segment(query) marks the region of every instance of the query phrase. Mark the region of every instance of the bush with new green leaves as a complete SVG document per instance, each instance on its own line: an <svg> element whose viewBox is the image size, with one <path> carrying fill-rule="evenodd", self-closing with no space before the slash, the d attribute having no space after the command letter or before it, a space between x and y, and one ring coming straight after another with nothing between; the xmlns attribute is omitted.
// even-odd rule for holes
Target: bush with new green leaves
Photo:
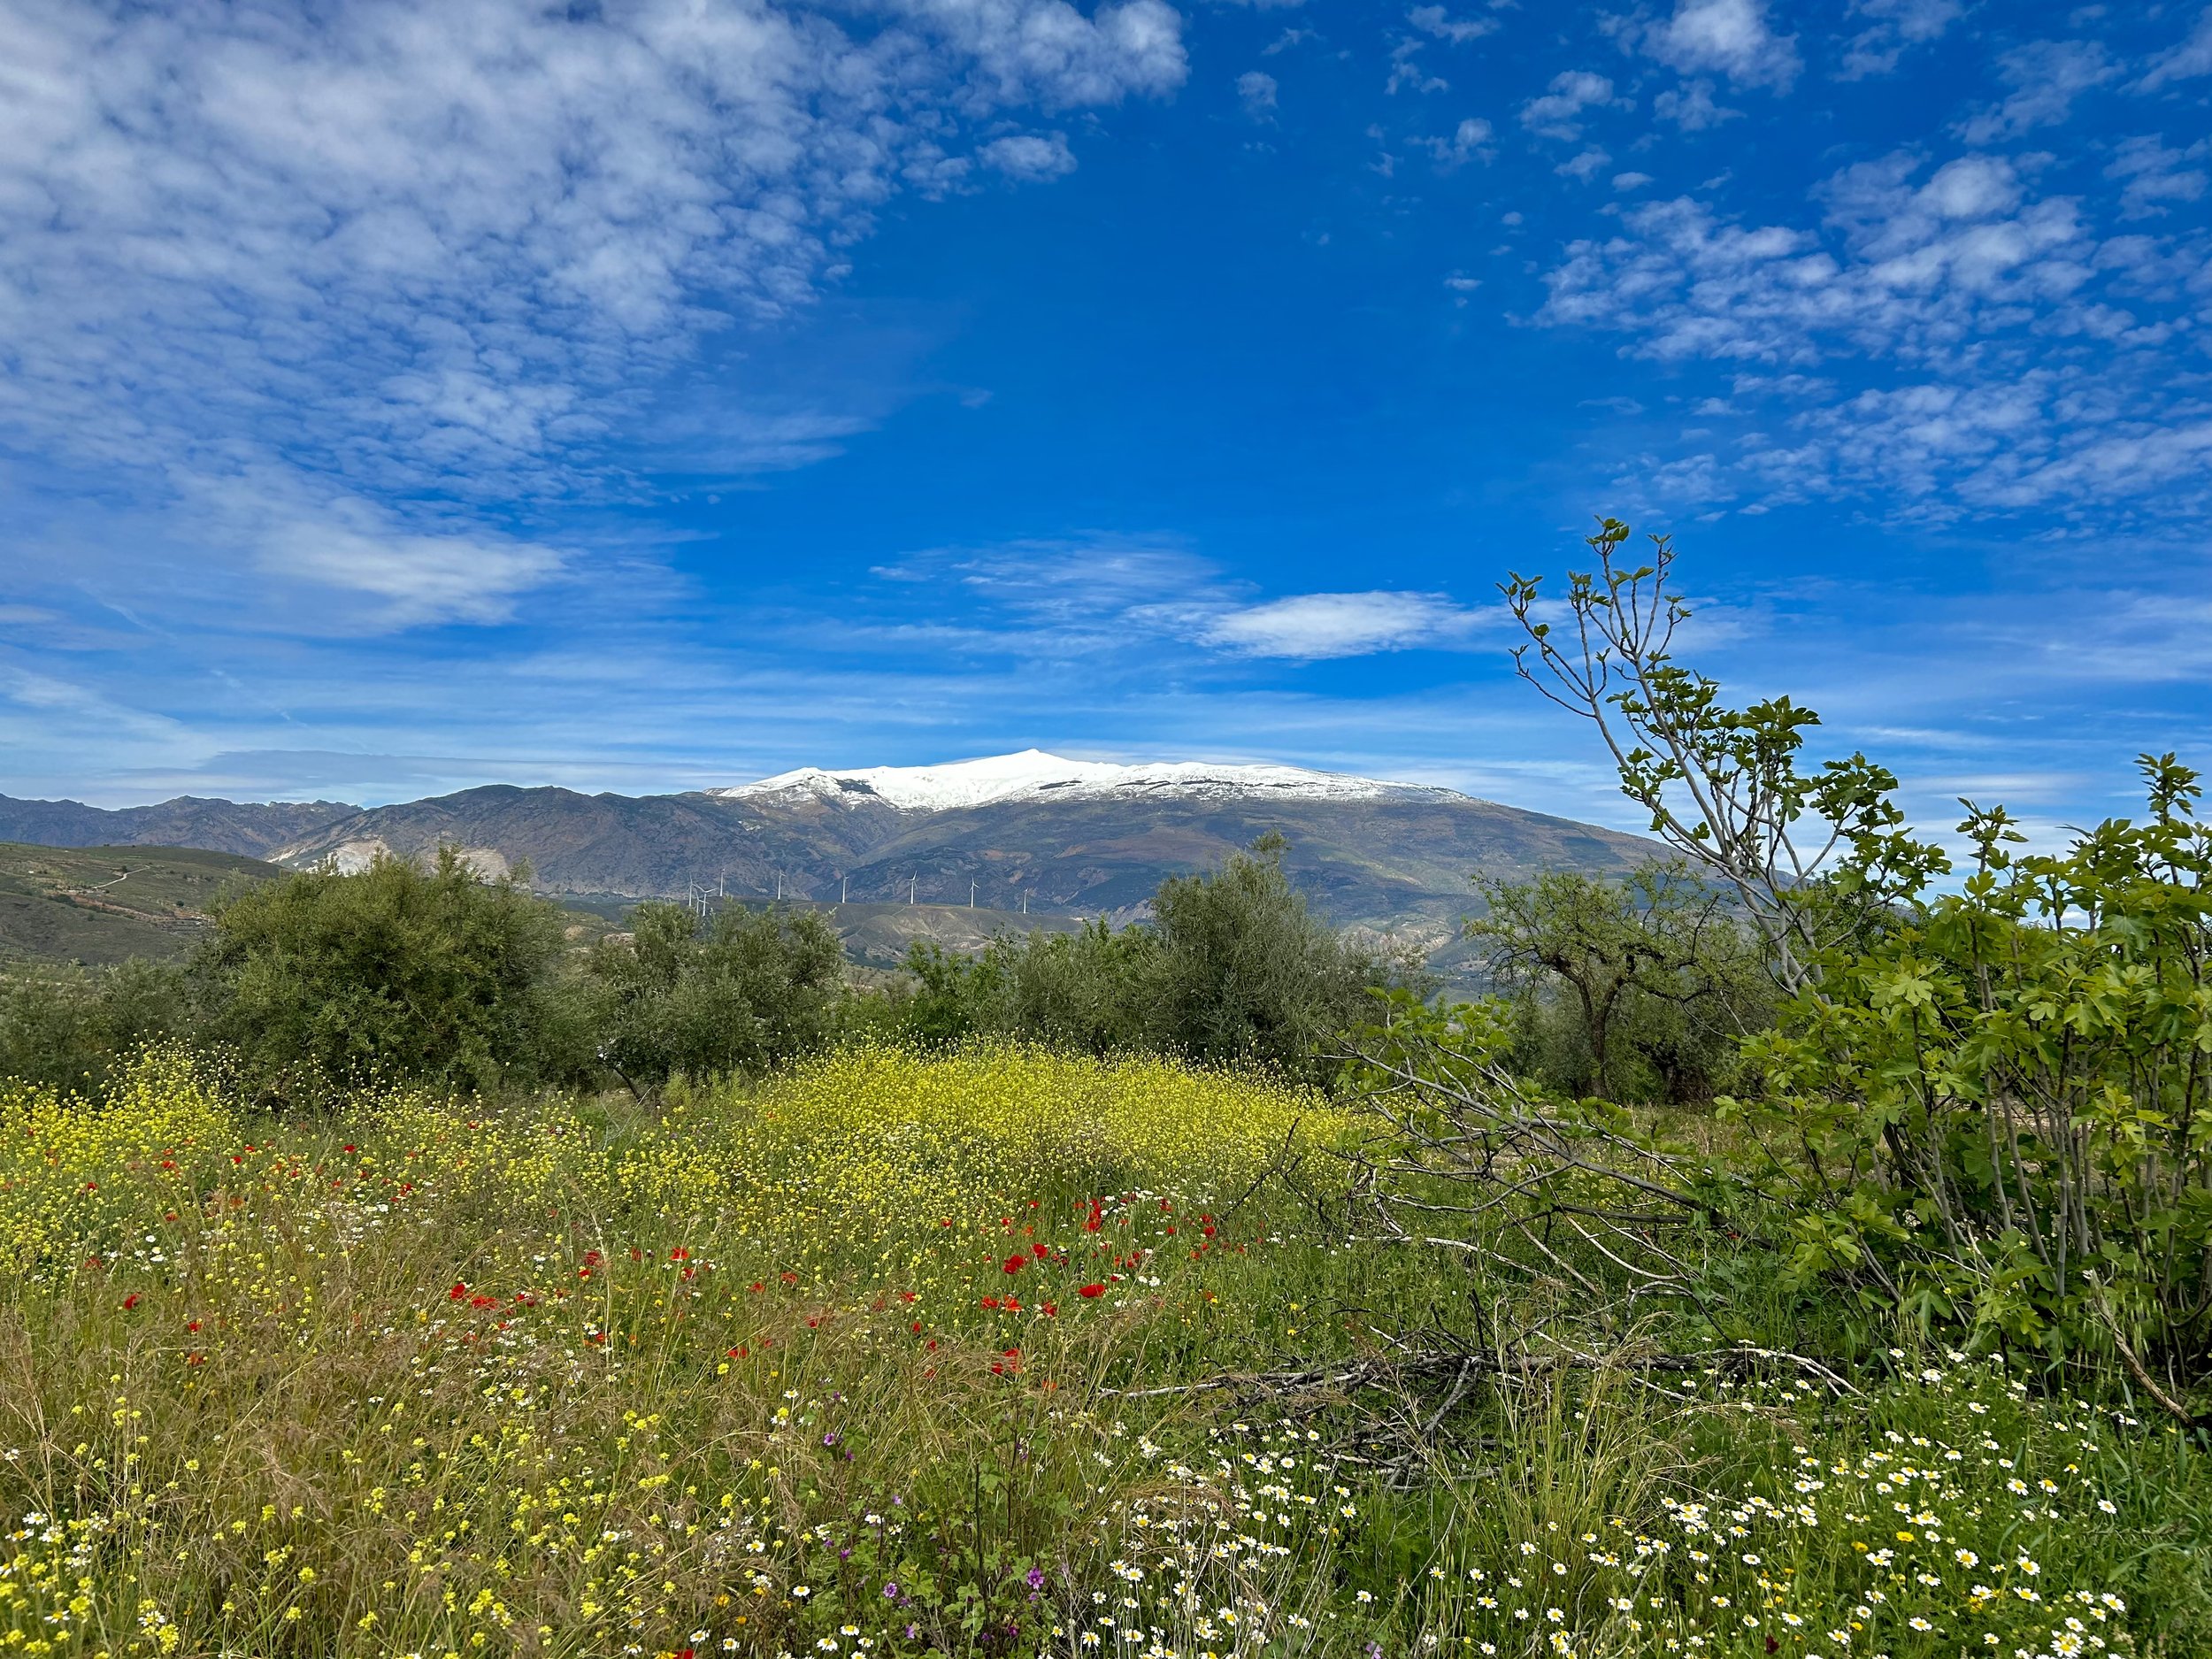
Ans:
<svg viewBox="0 0 2212 1659"><path fill-rule="evenodd" d="M2098 825L2058 853L2021 856L2022 835L2004 810L1962 803L1971 864L1957 884L1947 849L1914 833L1895 800L1898 779L1861 754L1812 767L1802 749L1819 716L1783 698L1732 708L1714 680L1676 662L1671 642L1689 609L1670 580L1674 552L1663 537L1645 565L1622 557L1628 526L1609 520L1591 541L1596 567L1571 574L1561 623L1539 606L1539 581L1515 576L1504 592L1529 634L1522 670L1555 701L1594 725L1655 833L1737 901L1786 1001L1777 1029L1748 1046L1762 1088L1722 1106L1746 1134L1740 1155L1697 1168L1671 1154L1640 1194L1732 1216L1774 1254L1780 1283L1856 1312L1869 1340L1897 1314L1989 1344L2031 1345L2067 1362L2117 1363L2144 1393L2184 1422L2212 1425L2212 831L2197 816L2199 775L2170 755L2141 757L2147 813ZM1508 1102L1517 1128L1541 1112Z"/></svg>

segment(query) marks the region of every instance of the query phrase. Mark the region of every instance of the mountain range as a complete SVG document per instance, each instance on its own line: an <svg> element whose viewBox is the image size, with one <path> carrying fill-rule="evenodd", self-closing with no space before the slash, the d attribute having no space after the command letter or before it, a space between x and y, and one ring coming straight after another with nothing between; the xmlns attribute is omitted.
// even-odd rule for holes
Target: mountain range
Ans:
<svg viewBox="0 0 2212 1659"><path fill-rule="evenodd" d="M165 844L244 854L300 868L327 860L357 868L380 854L419 859L449 843L488 875L527 867L534 885L554 896L600 901L715 893L728 900L974 905L1014 913L1137 915L1164 875L1206 868L1271 831L1288 839L1287 870L1317 910L1340 925L1362 926L1446 953L1472 902L1471 875L1517 877L1560 867L1612 873L1647 861L1658 849L1640 838L1429 787L1287 767L1176 762L1119 766L1028 752L938 766L796 771L731 787L641 796L497 785L368 810L325 802L246 804L191 797L110 812L69 802L0 801L0 840L56 845Z"/></svg>

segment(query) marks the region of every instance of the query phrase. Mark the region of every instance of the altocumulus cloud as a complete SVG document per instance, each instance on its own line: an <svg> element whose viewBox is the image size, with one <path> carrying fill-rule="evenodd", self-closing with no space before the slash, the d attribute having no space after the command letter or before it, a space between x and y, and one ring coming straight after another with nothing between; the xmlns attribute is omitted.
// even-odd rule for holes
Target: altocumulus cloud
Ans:
<svg viewBox="0 0 2212 1659"><path fill-rule="evenodd" d="M563 559L507 526L514 504L588 498L607 488L606 440L703 333L803 306L894 192L964 189L983 172L1046 180L1075 165L1059 133L1008 133L1025 111L1046 114L1172 90L1187 73L1179 16L1161 0L1110 0L1086 15L1061 0L887 0L858 33L794 4L619 0L586 11L502 0L359 0L337 7L264 7L222 0L170 9L80 0L0 0L0 433L15 451L101 479L262 572L357 595L364 626L495 618Z"/></svg>
<svg viewBox="0 0 2212 1659"><path fill-rule="evenodd" d="M1630 354L1727 373L1729 396L1700 410L1723 418L1764 404L1784 415L1786 426L1744 434L1732 456L1702 455L1640 470L1663 495L1709 500L1895 491L1906 515L1948 518L2032 508L2154 514L2206 498L2212 429L2197 394L2173 373L2175 348L2192 334L2202 235L2120 234L2113 220L2153 214L2143 169L2166 155L2154 142L2116 162L2102 199L2037 193L2028 165L1998 155L1968 154L1935 165L1909 150L1847 167L1816 188L1820 224L1744 224L1690 196L1627 211L1615 234L1573 242L1552 273L1542 322L1617 332ZM2185 195L2201 188L2173 155L2154 188Z"/></svg>

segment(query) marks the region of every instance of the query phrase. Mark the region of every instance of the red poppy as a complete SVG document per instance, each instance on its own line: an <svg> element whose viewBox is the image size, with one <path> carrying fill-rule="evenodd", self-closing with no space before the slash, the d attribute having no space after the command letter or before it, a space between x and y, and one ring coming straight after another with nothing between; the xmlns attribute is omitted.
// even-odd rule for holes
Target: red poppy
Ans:
<svg viewBox="0 0 2212 1659"><path fill-rule="evenodd" d="M139 1293L132 1293L126 1297L121 1304L124 1310L127 1311L134 1309L141 1299Z"/></svg>
<svg viewBox="0 0 2212 1659"><path fill-rule="evenodd" d="M465 1282L457 1281L448 1294L449 1300L457 1302L465 1299L469 1294Z"/></svg>
<svg viewBox="0 0 2212 1659"><path fill-rule="evenodd" d="M1092 1283L1079 1286L1079 1294L1087 1299L1096 1299L1104 1294L1105 1287L1102 1284Z"/></svg>
<svg viewBox="0 0 2212 1659"><path fill-rule="evenodd" d="M995 1310L999 1304L997 1296L987 1296L981 1299L981 1306L987 1310Z"/></svg>
<svg viewBox="0 0 2212 1659"><path fill-rule="evenodd" d="M1018 1273L1025 1263L1025 1257L1017 1256L1009 1257L1002 1264L1003 1272L1011 1275Z"/></svg>

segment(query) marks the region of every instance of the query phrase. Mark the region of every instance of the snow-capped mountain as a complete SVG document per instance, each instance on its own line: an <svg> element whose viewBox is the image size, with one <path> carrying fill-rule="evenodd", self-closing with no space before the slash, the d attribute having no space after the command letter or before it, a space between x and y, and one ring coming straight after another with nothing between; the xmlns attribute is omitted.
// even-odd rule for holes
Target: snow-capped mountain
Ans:
<svg viewBox="0 0 2212 1659"><path fill-rule="evenodd" d="M1174 762L1124 764L1072 760L1033 749L1017 753L927 766L886 766L843 771L803 767L750 783L708 791L717 797L744 802L815 796L854 805L871 800L908 811L935 811L1013 801L1191 800L1255 799L1365 801L1394 798L1460 798L1451 790L1279 765Z"/></svg>
<svg viewBox="0 0 2212 1659"><path fill-rule="evenodd" d="M249 831L265 838L251 849L286 865L360 868L379 854L425 860L450 845L487 874L527 867L541 890L599 900L690 895L831 906L853 926L859 910L910 911L975 907L970 930L1039 926L1038 918L1135 915L1168 876L1210 869L1265 834L1286 838L1286 870L1329 920L1422 938L1448 968L1478 873L1518 879L1551 869L1618 872L1644 864L1660 849L1634 837L1435 787L1293 767L1176 761L1118 766L1032 751L930 767L805 768L729 788L637 796L497 785L361 811L329 804L252 807L178 801L148 814L0 799L0 829L27 840L149 840L223 847Z"/></svg>

